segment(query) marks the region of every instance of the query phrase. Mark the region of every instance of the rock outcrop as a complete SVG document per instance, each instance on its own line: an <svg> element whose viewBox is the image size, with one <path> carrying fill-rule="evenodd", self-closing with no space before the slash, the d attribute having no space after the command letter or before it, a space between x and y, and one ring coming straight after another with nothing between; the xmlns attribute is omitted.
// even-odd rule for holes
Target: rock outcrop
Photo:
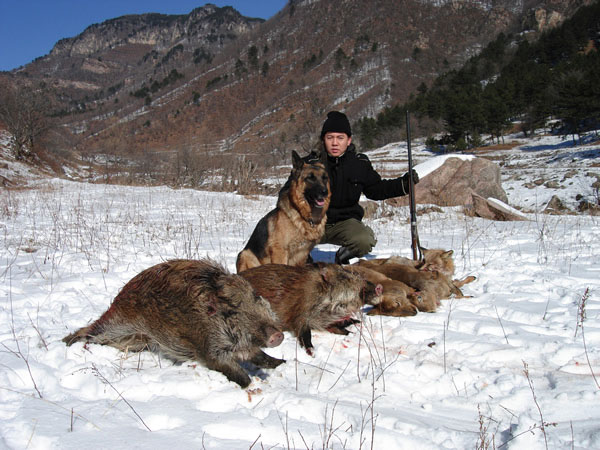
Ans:
<svg viewBox="0 0 600 450"><path fill-rule="evenodd" d="M501 185L500 172L500 166L486 159L477 157L466 159L458 157L449 157L436 169L422 178L415 188L415 199L417 204L435 204L441 206L473 205L473 193L485 199L491 197L507 203L507 196ZM391 200L394 205L407 205L409 200L407 196Z"/></svg>

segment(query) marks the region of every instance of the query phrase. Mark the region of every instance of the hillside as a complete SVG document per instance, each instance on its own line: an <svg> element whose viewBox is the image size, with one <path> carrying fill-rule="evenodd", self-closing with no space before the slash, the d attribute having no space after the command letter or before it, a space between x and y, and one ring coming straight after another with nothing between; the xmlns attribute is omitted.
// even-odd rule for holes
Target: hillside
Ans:
<svg viewBox="0 0 600 450"><path fill-rule="evenodd" d="M207 5L182 16L147 15L122 17L88 27L81 35L59 41L50 53L18 70L0 75L7 81L39 88L52 96L55 131L45 146L57 151L74 150L87 157L98 154L150 160L157 151L172 161L185 151L205 160L215 155L242 153L262 164L286 160L290 148L308 150L327 110L342 109L353 118L375 115L385 107L406 101L421 83L428 83L447 70L458 67L500 33L526 32L532 36L560 23L587 0L508 0L485 2L464 1L380 0L366 4L358 0L335 2L294 0L267 22L242 17L235 10Z"/></svg>

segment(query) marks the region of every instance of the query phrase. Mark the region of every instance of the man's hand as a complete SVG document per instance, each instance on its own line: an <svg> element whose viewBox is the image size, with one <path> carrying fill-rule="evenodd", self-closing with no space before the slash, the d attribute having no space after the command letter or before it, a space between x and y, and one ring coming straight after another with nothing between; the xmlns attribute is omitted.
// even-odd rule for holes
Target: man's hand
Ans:
<svg viewBox="0 0 600 450"><path fill-rule="evenodd" d="M401 178L404 191L408 194L409 190L409 185L410 181L409 176L409 172L406 172ZM419 177L417 172L413 169L410 173L412 176L412 181L415 186L419 181Z"/></svg>
<svg viewBox="0 0 600 450"><path fill-rule="evenodd" d="M413 184L417 185L420 180L417 172L416 172L413 168L411 172ZM404 176L408 178L408 174L407 172Z"/></svg>
<svg viewBox="0 0 600 450"><path fill-rule="evenodd" d="M403 187L405 193L408 194L409 184L410 182L409 173L407 172L399 178L402 180L402 189ZM417 184L419 181L419 175L415 169L413 169L410 173L412 174L413 184Z"/></svg>

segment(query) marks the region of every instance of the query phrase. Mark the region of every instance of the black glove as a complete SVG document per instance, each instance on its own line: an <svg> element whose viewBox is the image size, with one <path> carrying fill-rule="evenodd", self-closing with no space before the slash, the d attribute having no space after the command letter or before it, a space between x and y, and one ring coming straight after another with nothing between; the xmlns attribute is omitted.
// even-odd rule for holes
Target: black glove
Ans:
<svg viewBox="0 0 600 450"><path fill-rule="evenodd" d="M409 182L410 184L409 176L409 172L406 172L401 178L403 188L406 194L408 194L409 190ZM413 168L411 172L412 176L412 181L414 185L418 184L419 180L419 177L417 172L416 172Z"/></svg>

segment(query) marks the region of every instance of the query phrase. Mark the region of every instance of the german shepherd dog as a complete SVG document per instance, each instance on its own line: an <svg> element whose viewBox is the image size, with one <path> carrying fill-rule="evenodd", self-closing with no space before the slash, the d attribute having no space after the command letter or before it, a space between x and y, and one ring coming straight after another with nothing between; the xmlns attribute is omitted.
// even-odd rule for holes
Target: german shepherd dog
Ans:
<svg viewBox="0 0 600 450"><path fill-rule="evenodd" d="M327 218L326 213L330 203L331 193L328 174L323 163L306 163L294 150L292 154L293 166L289 179L279 193L277 205L258 222L245 247L237 256L236 267L238 273L251 268L266 264L302 265L306 263L310 252L323 236Z"/></svg>

